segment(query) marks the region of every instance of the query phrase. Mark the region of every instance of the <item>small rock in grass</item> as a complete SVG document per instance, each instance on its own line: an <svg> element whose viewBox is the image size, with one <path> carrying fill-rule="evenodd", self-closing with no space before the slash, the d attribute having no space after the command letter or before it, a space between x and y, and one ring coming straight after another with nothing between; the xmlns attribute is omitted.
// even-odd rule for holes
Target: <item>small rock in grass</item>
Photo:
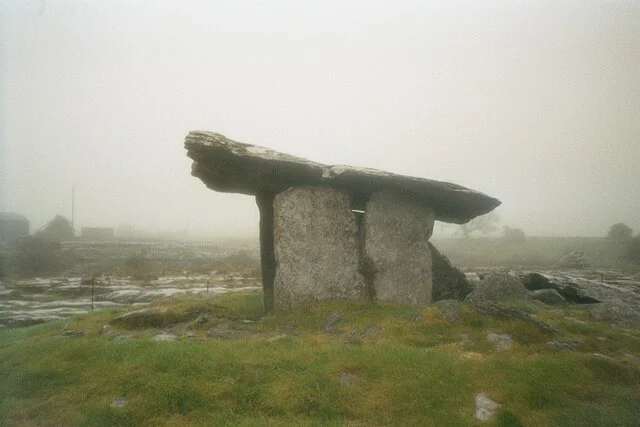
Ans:
<svg viewBox="0 0 640 427"><path fill-rule="evenodd" d="M362 342L362 336L360 332L356 330L350 330L347 334L347 342L350 344L361 344Z"/></svg>
<svg viewBox="0 0 640 427"><path fill-rule="evenodd" d="M209 320L207 316L201 315L203 316L199 316L195 321L196 324L198 325L202 325L208 322L208 320Z"/></svg>
<svg viewBox="0 0 640 427"><path fill-rule="evenodd" d="M610 362L614 360L614 359L606 355L599 353L592 353L592 357L596 359L609 361Z"/></svg>
<svg viewBox="0 0 640 427"><path fill-rule="evenodd" d="M514 299L520 299L525 300L530 298L529 292L520 279L507 273L495 272L491 272L480 281L472 293L467 296L467 300L480 299L491 301L496 301Z"/></svg>
<svg viewBox="0 0 640 427"><path fill-rule="evenodd" d="M475 396L475 418L481 421L486 421L492 418L496 411L500 406L500 404L490 398L486 393L480 393Z"/></svg>
<svg viewBox="0 0 640 427"><path fill-rule="evenodd" d="M323 331L333 333L339 333L340 331L334 327L338 323L345 319L343 317L340 313L333 313L323 318L321 326Z"/></svg>
<svg viewBox="0 0 640 427"><path fill-rule="evenodd" d="M509 350L511 346L513 341L511 336L507 334L501 334L489 333L487 336L488 341L493 344L495 350L501 352Z"/></svg>
<svg viewBox="0 0 640 427"><path fill-rule="evenodd" d="M62 331L61 335L67 337L80 337L84 336L84 331L80 330L66 330Z"/></svg>
<svg viewBox="0 0 640 427"><path fill-rule="evenodd" d="M465 348L475 348L476 346L475 342L472 340L471 340L469 335L464 333L459 335L462 341Z"/></svg>
<svg viewBox="0 0 640 427"><path fill-rule="evenodd" d="M550 341L545 344L553 349L561 351L564 350L573 351L583 344L583 342L578 340L553 340L555 341Z"/></svg>
<svg viewBox="0 0 640 427"><path fill-rule="evenodd" d="M174 335L165 333L161 333L152 337L152 340L157 341L174 341L176 337Z"/></svg>
<svg viewBox="0 0 640 427"><path fill-rule="evenodd" d="M274 342L279 341L286 338L289 335L285 334L278 334L280 335L276 335L267 339L268 342Z"/></svg>
<svg viewBox="0 0 640 427"><path fill-rule="evenodd" d="M362 332L362 335L369 338L379 336L383 329L375 326L372 326L367 328Z"/></svg>
<svg viewBox="0 0 640 427"><path fill-rule="evenodd" d="M124 407L129 403L127 399L124 397L120 396L113 400L110 405L111 407L120 408Z"/></svg>
<svg viewBox="0 0 640 427"><path fill-rule="evenodd" d="M339 380L342 385L350 387L354 386L357 380L357 376L355 374L347 372L340 372L339 375Z"/></svg>
<svg viewBox="0 0 640 427"><path fill-rule="evenodd" d="M443 318L452 323L458 319L458 311L459 301L455 300L441 300L434 303L434 305L438 310L439 313Z"/></svg>

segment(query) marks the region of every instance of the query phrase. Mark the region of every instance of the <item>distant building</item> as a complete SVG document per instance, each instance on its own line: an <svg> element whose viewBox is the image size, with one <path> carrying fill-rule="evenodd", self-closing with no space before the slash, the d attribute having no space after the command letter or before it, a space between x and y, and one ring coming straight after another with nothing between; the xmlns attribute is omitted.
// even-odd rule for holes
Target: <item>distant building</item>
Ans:
<svg viewBox="0 0 640 427"><path fill-rule="evenodd" d="M81 227L81 237L83 240L100 241L107 241L115 239L114 228L110 227Z"/></svg>
<svg viewBox="0 0 640 427"><path fill-rule="evenodd" d="M55 241L70 241L75 239L75 233L70 221L65 217L61 215L56 215L53 219L41 228L35 233L36 236Z"/></svg>
<svg viewBox="0 0 640 427"><path fill-rule="evenodd" d="M22 215L16 213L4 212L0 212L0 241L12 241L20 237L28 236L30 231L30 223L28 219Z"/></svg>

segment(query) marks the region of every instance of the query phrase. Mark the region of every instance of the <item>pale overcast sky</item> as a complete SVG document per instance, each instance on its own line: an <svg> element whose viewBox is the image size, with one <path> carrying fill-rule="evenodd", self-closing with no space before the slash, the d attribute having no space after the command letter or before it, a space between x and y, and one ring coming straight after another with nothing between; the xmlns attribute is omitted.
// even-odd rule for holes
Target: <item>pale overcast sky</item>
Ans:
<svg viewBox="0 0 640 427"><path fill-rule="evenodd" d="M258 212L252 197L214 193L190 175L190 162L183 148L184 135L194 129L217 131L235 140L266 146L321 162L360 165L461 184L503 200L498 211L505 225L523 228L528 235L602 235L616 221L640 230L640 1L293 1L129 1L3 0L0 7L1 69L0 140L0 210L23 213L35 230L57 214L71 215L71 187L76 191L76 226L115 226L126 221L145 228L215 229L225 233L257 231Z"/></svg>

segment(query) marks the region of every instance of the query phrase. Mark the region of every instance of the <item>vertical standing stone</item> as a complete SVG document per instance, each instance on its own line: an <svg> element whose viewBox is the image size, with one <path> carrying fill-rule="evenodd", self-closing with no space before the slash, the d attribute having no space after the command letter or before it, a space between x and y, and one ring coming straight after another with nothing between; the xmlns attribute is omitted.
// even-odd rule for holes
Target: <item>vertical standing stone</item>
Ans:
<svg viewBox="0 0 640 427"><path fill-rule="evenodd" d="M273 219L274 215L273 202L275 197L273 193L265 192L256 193L256 200L260 213L259 233L260 239L261 271L262 275L264 305L265 311L269 311L273 309L274 305L275 254L274 253L274 238Z"/></svg>
<svg viewBox="0 0 640 427"><path fill-rule="evenodd" d="M432 301L432 264L428 241L432 233L435 215L432 209L422 201L408 194L384 190L373 194L367 203L364 221L365 233L365 255L372 266L373 274L373 286L376 298L403 303L424 304Z"/></svg>
<svg viewBox="0 0 640 427"><path fill-rule="evenodd" d="M307 302L332 298L364 298L366 294L364 282L358 271L358 230L354 213L351 210L349 197L344 191L323 187L295 187L276 195L274 202L274 232L276 271L274 287L275 306L279 308L291 308Z"/></svg>

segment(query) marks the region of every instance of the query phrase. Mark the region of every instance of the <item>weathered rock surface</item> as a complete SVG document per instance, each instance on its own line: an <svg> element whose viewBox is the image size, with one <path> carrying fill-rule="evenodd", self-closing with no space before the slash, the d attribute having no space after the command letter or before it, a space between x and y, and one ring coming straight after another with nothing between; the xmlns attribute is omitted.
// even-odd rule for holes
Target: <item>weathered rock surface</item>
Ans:
<svg viewBox="0 0 640 427"><path fill-rule="evenodd" d="M511 335L507 334L503 334L489 333L487 336L487 340L491 343L496 351L503 352L507 351L511 348L513 341Z"/></svg>
<svg viewBox="0 0 640 427"><path fill-rule="evenodd" d="M574 351L580 347L584 343L579 340L553 340L547 342L546 345L557 351Z"/></svg>
<svg viewBox="0 0 640 427"><path fill-rule="evenodd" d="M475 418L481 421L487 421L491 419L494 415L494 414L501 405L492 399L485 393L479 393L474 397L475 403Z"/></svg>
<svg viewBox="0 0 640 427"><path fill-rule="evenodd" d="M373 274L373 288L376 299L393 301L401 303L424 304L432 301L432 284L433 277L431 257L428 240L432 233L435 214L432 209L423 201L405 193L382 191L373 194L366 206L366 213L364 217L365 249L365 256L370 263Z"/></svg>
<svg viewBox="0 0 640 427"><path fill-rule="evenodd" d="M366 298L367 294L364 279L358 272L359 260L359 248L358 229L354 213L352 212L348 195L344 191L323 187L295 187L278 194L274 201L274 237L276 268L274 287L275 306L281 308L292 308L308 302L333 298Z"/></svg>
<svg viewBox="0 0 640 427"><path fill-rule="evenodd" d="M459 313L459 306L460 302L456 300L447 299L449 300L441 300L434 303L434 305L437 309L439 313L443 318L452 323L458 319Z"/></svg>
<svg viewBox="0 0 640 427"><path fill-rule="evenodd" d="M520 279L507 273L497 272L492 272L483 277L469 297L478 298L490 301L497 301L513 299L526 299L530 298L529 293Z"/></svg>
<svg viewBox="0 0 640 427"><path fill-rule="evenodd" d="M547 289L554 289L564 297L568 301L579 303L593 303L619 299L624 301L631 306L640 307L640 287L635 283L614 283L575 277L568 275L553 275L534 272L536 273L523 273L520 276L526 288L530 290Z"/></svg>
<svg viewBox="0 0 640 427"><path fill-rule="evenodd" d="M546 304L560 304L566 302L566 299L558 292L554 289L541 289L537 290L531 291L531 295L534 300L540 301Z"/></svg>
<svg viewBox="0 0 640 427"><path fill-rule="evenodd" d="M640 311L637 311L628 304L621 300L617 299L589 305L589 313L591 318L598 321L602 321L631 326L640 326Z"/></svg>
<svg viewBox="0 0 640 427"><path fill-rule="evenodd" d="M588 267L591 264L582 251L575 251L565 255L560 259L559 264L559 268L572 268L579 269Z"/></svg>
<svg viewBox="0 0 640 427"><path fill-rule="evenodd" d="M368 168L359 168L341 165L329 166L279 152L263 147L236 142L218 133L194 131L188 134L185 141L188 156L193 160L192 175L198 177L211 189L223 192L232 192L253 195L264 193L276 194L294 186L329 186L346 190L358 199L365 200L373 193L385 189L410 192L418 199L427 201L435 212L436 219L447 222L462 224L478 216L489 212L500 205L500 201L482 193L451 183L400 175Z"/></svg>
<svg viewBox="0 0 640 427"><path fill-rule="evenodd" d="M472 293L467 296L466 301L470 302L475 309L481 313L499 318L507 319L508 318L520 318L535 325L540 331L547 333L556 333L561 331L556 327L539 320L533 315L517 308L499 302L487 300L474 295L474 293Z"/></svg>
<svg viewBox="0 0 640 427"><path fill-rule="evenodd" d="M464 300L467 295L472 292L473 287L461 270L453 266L447 257L437 250L436 246L428 242L432 260L433 278L433 292L432 297L433 301L448 300Z"/></svg>

